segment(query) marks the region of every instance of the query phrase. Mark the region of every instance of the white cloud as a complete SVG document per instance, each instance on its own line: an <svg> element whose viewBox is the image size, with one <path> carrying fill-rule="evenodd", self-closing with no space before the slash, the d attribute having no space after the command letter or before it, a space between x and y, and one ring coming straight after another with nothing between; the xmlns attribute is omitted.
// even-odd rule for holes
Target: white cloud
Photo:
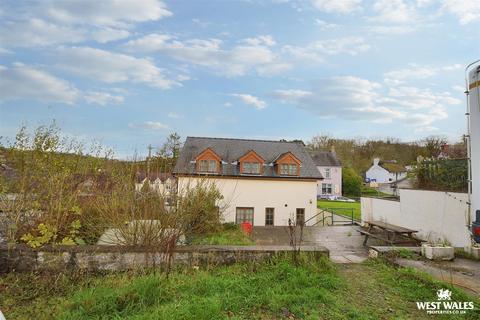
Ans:
<svg viewBox="0 0 480 320"><path fill-rule="evenodd" d="M141 38L129 41L124 47L130 51L152 52L162 53L176 60L211 69L216 73L231 77L244 75L248 72L253 70L262 75L270 75L285 71L285 70L291 67L283 61L271 50L269 46L273 45L274 41L270 36L263 36L241 40L239 44L230 49L226 49L222 48L222 41L218 39L195 39L179 40L178 38L164 34L150 34ZM250 43L257 43L255 46Z"/></svg>
<svg viewBox="0 0 480 320"><path fill-rule="evenodd" d="M39 13L49 17L58 22L68 24L89 24L97 26L107 26L111 27L124 26L130 23L134 23L158 20L162 18L171 16L172 14L166 7L162 1L154 0L144 0L140 1L136 0L113 0L91 1L74 0L72 1L42 1L41 5L36 9Z"/></svg>
<svg viewBox="0 0 480 320"><path fill-rule="evenodd" d="M169 129L169 126L160 122L156 121L144 121L146 122L136 123L129 123L129 127L134 129L138 129L157 130L164 130Z"/></svg>
<svg viewBox="0 0 480 320"><path fill-rule="evenodd" d="M57 102L69 104L73 104L80 96L80 92L72 85L66 81L56 77L46 72L23 64L17 63L10 67L0 66L0 100L29 99L38 100L44 102Z"/></svg>
<svg viewBox="0 0 480 320"><path fill-rule="evenodd" d="M101 43L105 43L122 39L127 38L130 34L131 33L126 30L109 28L105 28L93 32L92 34L92 38L98 42Z"/></svg>
<svg viewBox="0 0 480 320"><path fill-rule="evenodd" d="M242 42L252 46L259 46L263 45L268 46L274 46L276 43L272 36L268 35L262 35L252 38L247 38L242 40Z"/></svg>
<svg viewBox="0 0 480 320"><path fill-rule="evenodd" d="M9 100L30 99L43 102L73 104L83 100L90 104L98 104L103 106L111 104L119 104L124 102L123 96L110 94L106 92L92 91L83 92L67 81L59 78L45 71L38 68L20 63L15 63L10 67L0 66L0 100Z"/></svg>
<svg viewBox="0 0 480 320"><path fill-rule="evenodd" d="M95 103L93 104L98 104L103 106L111 104L119 104L124 102L124 98L123 96L115 95L105 92L101 92L91 91L90 92L86 92L84 95L84 99L90 104Z"/></svg>
<svg viewBox="0 0 480 320"><path fill-rule="evenodd" d="M365 27L367 31L378 34L392 35L395 34L406 34L415 31L415 27L408 25L377 25L375 26L369 26Z"/></svg>
<svg viewBox="0 0 480 320"><path fill-rule="evenodd" d="M311 0L313 6L317 9L324 12L331 13L348 14L361 9L361 4L362 0Z"/></svg>
<svg viewBox="0 0 480 320"><path fill-rule="evenodd" d="M386 84L395 85L402 84L408 80L423 79L429 78L438 75L442 72L447 72L454 71L462 69L462 64L457 64L449 65L441 67L425 66L421 66L413 64L406 68L389 71L384 74Z"/></svg>
<svg viewBox="0 0 480 320"><path fill-rule="evenodd" d="M19 2L14 5L5 5L5 11L0 22L0 43L7 47L31 47L78 43L93 39L101 43L122 39L130 35L129 29L134 29L136 24L148 21L155 21L172 15L163 2L155 0L121 0L83 1L79 0L63 1L46 0L38 2Z"/></svg>
<svg viewBox="0 0 480 320"><path fill-rule="evenodd" d="M313 95L313 93L309 91L294 89L288 89L286 90L276 90L273 92L273 96L283 102L296 101L307 97Z"/></svg>
<svg viewBox="0 0 480 320"><path fill-rule="evenodd" d="M449 92L436 93L428 89L422 89L414 87L401 87L389 88L379 83L352 76L344 77L335 77L321 80L313 84L313 88L309 91L299 90L278 90L273 92L272 96L283 102L289 103L324 118L334 117L348 120L363 121L368 121L376 123L383 123L400 122L407 126L416 128L431 127L434 122L448 117L446 106L461 103L458 99L452 97Z"/></svg>
<svg viewBox="0 0 480 320"><path fill-rule="evenodd" d="M226 102L225 101L224 106L228 108L232 106L232 103L228 102Z"/></svg>
<svg viewBox="0 0 480 320"><path fill-rule="evenodd" d="M61 48L57 50L58 66L65 70L75 74L108 83L115 83L129 81L136 83L144 83L150 86L164 89L168 89L180 84L178 81L167 78L166 73L163 69L156 67L152 60L136 58L128 55L109 52L104 50L87 47L73 47L71 48Z"/></svg>
<svg viewBox="0 0 480 320"><path fill-rule="evenodd" d="M324 30L328 29L332 29L338 27L338 25L337 24L329 23L323 20L319 19L315 19L315 24L320 27L320 28Z"/></svg>
<svg viewBox="0 0 480 320"><path fill-rule="evenodd" d="M9 47L29 47L46 46L64 43L77 43L85 40L85 32L82 30L53 24L37 18L33 18L26 21L17 21L13 22L9 21L5 21L1 27L0 25L0 43Z"/></svg>
<svg viewBox="0 0 480 320"><path fill-rule="evenodd" d="M406 23L411 21L416 18L417 14L414 6L406 3L402 0L377 0L373 6L373 10L377 12L378 15L373 18L373 20L384 22L393 23Z"/></svg>
<svg viewBox="0 0 480 320"><path fill-rule="evenodd" d="M264 109L266 106L266 102L262 100L257 97L253 96L249 94L230 94L231 96L236 97L240 99L246 104L253 106L257 109Z"/></svg>
<svg viewBox="0 0 480 320"><path fill-rule="evenodd" d="M183 118L183 115L180 114L175 112L169 112L167 116L170 118L174 119L178 119Z"/></svg>
<svg viewBox="0 0 480 320"><path fill-rule="evenodd" d="M364 39L360 37L346 37L336 39L322 40L310 43L304 47L294 46L284 46L283 51L297 59L302 60L309 60L319 62L323 62L327 56L342 54L356 55L369 50L370 49L370 45L366 43Z"/></svg>
<svg viewBox="0 0 480 320"><path fill-rule="evenodd" d="M442 10L450 13L454 15L458 18L461 25L465 25L473 22L480 21L480 1L476 0L462 0L460 1L456 0L443 0Z"/></svg>

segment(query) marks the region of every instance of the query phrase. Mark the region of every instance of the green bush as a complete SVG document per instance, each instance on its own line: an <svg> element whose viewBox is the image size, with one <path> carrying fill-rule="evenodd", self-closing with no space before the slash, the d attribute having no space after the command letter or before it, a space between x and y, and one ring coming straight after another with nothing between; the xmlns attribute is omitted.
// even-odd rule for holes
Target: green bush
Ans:
<svg viewBox="0 0 480 320"><path fill-rule="evenodd" d="M343 194L349 196L356 197L360 197L361 195L362 181L361 175L360 177L352 168L348 167L343 167L342 170L342 186Z"/></svg>

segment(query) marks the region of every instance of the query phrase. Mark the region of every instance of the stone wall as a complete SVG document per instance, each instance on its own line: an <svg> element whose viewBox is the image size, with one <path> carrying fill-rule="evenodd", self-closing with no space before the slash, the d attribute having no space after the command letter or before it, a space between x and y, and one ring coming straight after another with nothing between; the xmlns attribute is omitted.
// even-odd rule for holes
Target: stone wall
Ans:
<svg viewBox="0 0 480 320"><path fill-rule="evenodd" d="M155 268L161 268L166 265L167 257L165 253L138 247L114 246L65 246L45 247L34 249L24 245L16 245L12 247L0 245L0 274L8 272L49 271L57 272L82 270L91 272L108 271L122 271L134 269ZM292 248L288 246L178 246L173 254L172 261L172 266L211 266L232 264L238 262L252 262L264 260L279 254L291 252ZM302 251L311 253L317 257L330 255L326 248L317 246L302 246Z"/></svg>

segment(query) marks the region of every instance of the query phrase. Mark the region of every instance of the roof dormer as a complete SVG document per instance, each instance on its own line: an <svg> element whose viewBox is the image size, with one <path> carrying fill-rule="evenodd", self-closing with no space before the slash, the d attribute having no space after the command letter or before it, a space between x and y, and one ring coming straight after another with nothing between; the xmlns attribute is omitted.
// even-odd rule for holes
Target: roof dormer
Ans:
<svg viewBox="0 0 480 320"><path fill-rule="evenodd" d="M300 171L301 161L291 152L287 152L278 156L274 162L276 169L276 173L283 176L300 176Z"/></svg>
<svg viewBox="0 0 480 320"><path fill-rule="evenodd" d="M203 151L195 158L196 170L197 173L216 174L220 173L221 169L221 158L210 148L208 148Z"/></svg>
<svg viewBox="0 0 480 320"><path fill-rule="evenodd" d="M248 151L248 152L238 159L240 174L246 174L259 175L263 174L265 160L253 150Z"/></svg>

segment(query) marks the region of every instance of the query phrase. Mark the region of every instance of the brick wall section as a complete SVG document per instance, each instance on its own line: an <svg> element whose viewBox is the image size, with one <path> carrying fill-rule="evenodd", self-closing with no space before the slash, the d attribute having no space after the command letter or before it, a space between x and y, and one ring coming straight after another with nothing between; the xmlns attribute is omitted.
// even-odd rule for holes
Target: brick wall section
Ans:
<svg viewBox="0 0 480 320"><path fill-rule="evenodd" d="M138 247L114 246L65 246L45 247L34 249L24 245L16 245L12 247L0 244L0 274L10 272L51 271L57 272L72 271L87 271L91 272L110 271L120 271L149 268L160 268L165 265L166 257L165 253ZM206 266L227 265L239 262L248 262L261 261L279 254L293 251L290 246L183 246L177 248L173 255L172 266ZM322 256L329 256L329 252L326 248L318 246L302 246L301 251L308 252L318 258Z"/></svg>

